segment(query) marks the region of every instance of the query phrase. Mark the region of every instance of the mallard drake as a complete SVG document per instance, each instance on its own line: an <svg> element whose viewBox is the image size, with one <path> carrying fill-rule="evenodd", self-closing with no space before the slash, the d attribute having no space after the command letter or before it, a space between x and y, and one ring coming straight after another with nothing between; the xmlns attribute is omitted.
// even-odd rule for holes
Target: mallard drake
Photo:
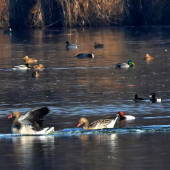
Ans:
<svg viewBox="0 0 170 170"><path fill-rule="evenodd" d="M34 78L38 78L40 76L35 70L32 74L33 79Z"/></svg>
<svg viewBox="0 0 170 170"><path fill-rule="evenodd" d="M153 57L148 54L146 54L144 58L145 60L149 61L153 59Z"/></svg>
<svg viewBox="0 0 170 170"><path fill-rule="evenodd" d="M79 48L79 45L75 44L70 44L69 41L66 41L66 45L67 43L66 48L67 49L75 49Z"/></svg>
<svg viewBox="0 0 170 170"><path fill-rule="evenodd" d="M4 33L5 34L11 34L12 33L12 29L10 28L7 29L9 30L5 30Z"/></svg>
<svg viewBox="0 0 170 170"><path fill-rule="evenodd" d="M128 63L121 63L115 64L115 67L118 68L126 68L133 67L135 64L130 60L129 59Z"/></svg>
<svg viewBox="0 0 170 170"><path fill-rule="evenodd" d="M151 97L150 101L154 102L152 103L157 102L161 102L161 98L156 98L156 93L150 93L152 94L148 97Z"/></svg>
<svg viewBox="0 0 170 170"><path fill-rule="evenodd" d="M83 125L83 129L86 130L100 129L107 128L114 128L114 126L118 117L117 118L117 114L116 116L107 117L102 119L97 120L91 123L89 127L89 121L85 118L80 118L79 122L77 126L78 127L82 125Z"/></svg>
<svg viewBox="0 0 170 170"><path fill-rule="evenodd" d="M15 67L11 69L15 70L26 70L31 68L31 66L27 63L25 65L13 66Z"/></svg>
<svg viewBox="0 0 170 170"><path fill-rule="evenodd" d="M74 57L81 58L94 58L94 54L90 54L83 53L79 54L76 56Z"/></svg>
<svg viewBox="0 0 170 170"><path fill-rule="evenodd" d="M134 101L137 102L141 101L142 100L146 100L137 96L139 95L135 94L135 98Z"/></svg>
<svg viewBox="0 0 170 170"><path fill-rule="evenodd" d="M122 120L134 120L135 118L136 117L131 115L127 115L125 116L123 112L124 111L120 111L119 113L118 111L119 118L117 119Z"/></svg>
<svg viewBox="0 0 170 170"><path fill-rule="evenodd" d="M104 44L99 44L96 42L95 41L94 48L104 48Z"/></svg>
<svg viewBox="0 0 170 170"><path fill-rule="evenodd" d="M26 57L22 58L26 60L26 63L32 63L37 62L37 60L33 58L29 58L28 56L24 56Z"/></svg>
<svg viewBox="0 0 170 170"><path fill-rule="evenodd" d="M36 66L35 64L34 69L37 69L42 70L44 66L41 64L37 65Z"/></svg>
<svg viewBox="0 0 170 170"><path fill-rule="evenodd" d="M52 132L54 132L54 127L48 128L50 127L44 128L43 127L43 121L44 121L43 117L48 114L50 110L46 107L44 107L42 108L33 110L29 112L22 116L21 117L21 113L17 111L13 112L12 113L8 118L9 119L15 117L14 121L13 122L13 126L12 124L11 130L13 134L21 134L25 135L48 134Z"/></svg>

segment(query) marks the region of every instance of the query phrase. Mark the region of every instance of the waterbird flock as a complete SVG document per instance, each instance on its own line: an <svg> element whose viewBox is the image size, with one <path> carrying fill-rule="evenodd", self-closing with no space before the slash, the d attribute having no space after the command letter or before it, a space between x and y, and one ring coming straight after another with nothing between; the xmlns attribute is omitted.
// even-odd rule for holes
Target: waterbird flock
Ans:
<svg viewBox="0 0 170 170"><path fill-rule="evenodd" d="M13 112L12 113L8 118L11 118L15 117L11 128L11 132L15 134L24 134L28 135L45 134L49 134L54 132L54 127L51 127L43 128L44 116L48 114L50 110L46 107L41 108L32 110L24 115L21 115L21 113L17 111ZM126 120L134 120L136 116L130 115L126 115L122 112L124 111L120 111L114 116L108 116L101 119L99 119L89 124L89 121L85 118L80 118L77 127L83 126L84 131L85 130L90 130L108 128L114 128L115 124L118 119L119 121ZM28 58L30 57L26 56L22 59L25 59L25 63L24 65L14 66L13 70L24 70L33 69L35 70L32 74L33 79L34 78L38 78L39 74L36 70L41 70L45 67L41 64L40 64L32 66L29 64L36 63L37 63L37 60L33 58ZM135 64L130 60L126 63L121 63L115 64L114 68L131 68L135 66ZM85 53L81 53L74 57L81 58L94 58L94 54ZM66 48L67 50L72 49L76 49L80 47L79 45L75 44L70 44L69 41L66 41ZM151 93L150 98L151 96L150 101L153 102L161 102L161 98L156 98L156 93ZM135 94L134 102L138 102L142 101L146 99L144 99ZM98 44L96 41L94 44L94 48L104 48L104 44ZM153 57L148 54L146 54L144 58L147 62L153 59ZM13 32L12 31L12 29L10 29L3 33L5 33L5 34Z"/></svg>

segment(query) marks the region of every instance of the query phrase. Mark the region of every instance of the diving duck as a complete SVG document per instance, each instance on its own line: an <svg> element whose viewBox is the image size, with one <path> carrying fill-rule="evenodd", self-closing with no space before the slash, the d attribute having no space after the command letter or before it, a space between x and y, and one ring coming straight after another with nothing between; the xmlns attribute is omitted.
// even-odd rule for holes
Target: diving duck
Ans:
<svg viewBox="0 0 170 170"><path fill-rule="evenodd" d="M52 132L54 132L54 127L51 127L43 128L43 124L44 120L43 117L48 114L50 110L46 107L44 107L42 108L33 110L29 112L24 115L21 116L21 113L17 111L12 112L12 114L7 118L9 119L15 117L13 124L11 128L12 133L15 134L32 135L40 135L48 134Z"/></svg>
<svg viewBox="0 0 170 170"><path fill-rule="evenodd" d="M161 102L161 98L156 98L156 93L150 93L152 94L148 97L151 97L150 101L154 102L152 103L157 102Z"/></svg>
<svg viewBox="0 0 170 170"><path fill-rule="evenodd" d="M77 56L74 57L81 58L94 58L94 54L80 53L82 54L78 54Z"/></svg>
<svg viewBox="0 0 170 170"><path fill-rule="evenodd" d="M95 41L94 48L104 48L104 44L99 44L96 42Z"/></svg>
<svg viewBox="0 0 170 170"><path fill-rule="evenodd" d="M70 44L69 41L66 41L66 45L67 43L66 48L67 49L75 49L79 48L79 45L75 44Z"/></svg>
<svg viewBox="0 0 170 170"><path fill-rule="evenodd" d="M135 98L134 101L137 102L141 101L142 100L146 100L137 96L139 95L135 94Z"/></svg>
<svg viewBox="0 0 170 170"><path fill-rule="evenodd" d="M37 69L42 70L44 66L41 64L37 65L36 66L35 64L34 69Z"/></svg>
<svg viewBox="0 0 170 170"><path fill-rule="evenodd" d="M26 70L31 68L31 66L27 63L25 65L13 66L15 67L11 69L15 70Z"/></svg>
<svg viewBox="0 0 170 170"><path fill-rule="evenodd" d="M121 63L115 64L115 67L118 68L126 68L133 67L135 64L130 60L129 59L128 63Z"/></svg>
<svg viewBox="0 0 170 170"><path fill-rule="evenodd" d="M102 129L105 128L114 128L114 126L118 117L117 118L117 114L116 116L112 116L97 120L91 123L89 127L89 121L85 118L80 118L79 122L77 126L78 127L82 125L83 125L83 129L86 130Z"/></svg>
<svg viewBox="0 0 170 170"><path fill-rule="evenodd" d="M32 74L33 79L34 78L38 78L40 76L35 70Z"/></svg>
<svg viewBox="0 0 170 170"><path fill-rule="evenodd" d="M136 117L131 115L127 115L125 116L123 112L124 111L120 111L119 113L118 111L119 118L117 119L122 120L134 120L135 118Z"/></svg>
<svg viewBox="0 0 170 170"><path fill-rule="evenodd" d="M149 61L153 59L153 57L148 54L146 54L144 58L146 61Z"/></svg>
<svg viewBox="0 0 170 170"><path fill-rule="evenodd" d="M37 62L37 60L33 58L29 58L28 56L24 56L26 57L22 58L26 60L26 63L32 63Z"/></svg>

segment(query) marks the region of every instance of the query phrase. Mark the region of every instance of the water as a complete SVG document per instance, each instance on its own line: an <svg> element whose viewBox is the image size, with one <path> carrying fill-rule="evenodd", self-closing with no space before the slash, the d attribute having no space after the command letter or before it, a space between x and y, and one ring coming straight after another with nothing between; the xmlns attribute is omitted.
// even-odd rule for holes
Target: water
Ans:
<svg viewBox="0 0 170 170"><path fill-rule="evenodd" d="M0 131L1 150L0 159L0 167L7 169L63 169L84 169L96 169L100 170L107 169L125 169L129 170L144 169L169 169L168 159L170 155L169 150L170 130L169 119L170 121L169 106L170 97L169 84L170 59L169 54L170 48L169 27L105 27L103 28L52 29L28 30L14 31L11 36L5 34L0 30L0 90L1 101L0 118L1 122ZM44 126L55 126L55 133L47 136L25 136L11 135L10 128L13 121L7 119L11 111L18 110L23 113L44 106L49 107L50 111L46 118ZM133 115L137 118L132 121L117 121L114 129L95 130L91 131L85 131L81 128L76 128L80 117L86 117L91 122L107 115L113 115L119 111L123 111L126 115ZM23 58L27 55L37 59L39 63L43 64L46 68L42 71L37 72L41 75L37 80L31 77L33 70L29 70L25 72L17 71L13 71L12 68L17 65L24 64ZM135 68L131 69L114 69L114 64L121 62L126 62L131 59L135 64ZM73 57L82 52L87 53L92 53L96 56L92 59L80 59ZM152 92L156 92L157 96L162 98L162 103L150 103L149 96ZM66 50L65 40L81 45L79 49ZM147 100L135 104L133 100L136 93L141 97ZM94 42L105 43L105 49L94 49ZM146 62L143 58L147 53L155 57L152 61Z"/></svg>

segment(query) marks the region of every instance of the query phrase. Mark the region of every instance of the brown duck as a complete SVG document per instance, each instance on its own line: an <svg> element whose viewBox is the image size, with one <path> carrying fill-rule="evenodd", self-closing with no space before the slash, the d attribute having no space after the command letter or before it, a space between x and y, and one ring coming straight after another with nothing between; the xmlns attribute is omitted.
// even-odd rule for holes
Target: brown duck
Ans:
<svg viewBox="0 0 170 170"><path fill-rule="evenodd" d="M97 120L91 123L89 127L89 121L85 118L80 118L79 122L77 126L78 127L82 125L83 125L83 129L86 130L100 129L107 128L114 128L114 126L118 117L116 114L116 116L112 116Z"/></svg>
<svg viewBox="0 0 170 170"><path fill-rule="evenodd" d="M28 56L24 56L26 57L22 58L26 60L26 63L33 63L37 62L37 60L33 58L29 58Z"/></svg>

